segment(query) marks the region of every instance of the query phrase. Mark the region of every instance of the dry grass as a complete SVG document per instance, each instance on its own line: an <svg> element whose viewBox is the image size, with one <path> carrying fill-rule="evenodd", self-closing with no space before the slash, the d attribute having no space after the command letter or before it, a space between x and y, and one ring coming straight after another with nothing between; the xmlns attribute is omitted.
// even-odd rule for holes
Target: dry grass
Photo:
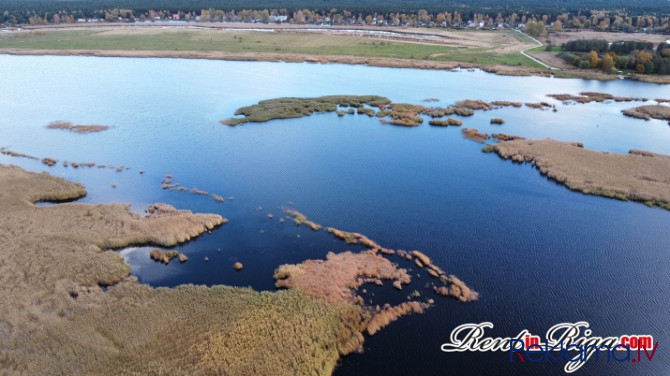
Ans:
<svg viewBox="0 0 670 376"><path fill-rule="evenodd" d="M494 101L490 103L498 107L506 107L510 106L518 108L522 107L522 103L518 102L504 101Z"/></svg>
<svg viewBox="0 0 670 376"><path fill-rule="evenodd" d="M539 109L543 110L547 108L551 108L553 106L546 102L540 102L538 103L525 103L525 106L535 109Z"/></svg>
<svg viewBox="0 0 670 376"><path fill-rule="evenodd" d="M463 128L462 131L463 136L467 138L478 142L483 143L489 138L489 135L485 133L481 133L476 129L472 128L474 129Z"/></svg>
<svg viewBox="0 0 670 376"><path fill-rule="evenodd" d="M307 219L307 217L301 213L295 210L290 209L286 209L285 212L289 215L293 217L294 217L294 221L297 226L303 225L303 224L309 227L314 231L319 231L322 227L322 226L318 224Z"/></svg>
<svg viewBox="0 0 670 376"><path fill-rule="evenodd" d="M498 143L491 147L503 158L519 162L529 162L536 166L543 175L575 191L623 200L633 200L670 209L670 156L635 150L631 150L628 154L606 153L584 149L582 144L562 142L549 139L545 140L520 140Z"/></svg>
<svg viewBox="0 0 670 376"><path fill-rule="evenodd" d="M455 107L459 107L466 108L474 110L490 110L495 108L496 107L492 104L481 100L474 100L466 99L455 104Z"/></svg>
<svg viewBox="0 0 670 376"><path fill-rule="evenodd" d="M152 244L168 247L196 236L224 222L220 216L194 214L159 205L149 217L141 218L121 205L62 204L45 207L34 206L31 202L72 200L87 194L82 186L45 174L28 173L18 168L0 166L0 241L3 245L0 249L0 342L2 346L0 374L15 375L298 375L331 375L339 357L356 349L362 340L360 324L366 317L360 308L349 304L328 303L295 290L272 293L259 293L248 289L184 285L174 289L156 289L134 282L123 258L109 248L138 244ZM105 293L99 286L109 286Z"/></svg>
<svg viewBox="0 0 670 376"><path fill-rule="evenodd" d="M647 98L632 97L628 97L614 96L610 94L597 92L582 92L578 95L564 94L548 94L547 96L561 101L565 103L572 102L582 103L582 104L594 102L599 102L612 101L619 102L642 101L647 101Z"/></svg>
<svg viewBox="0 0 670 376"><path fill-rule="evenodd" d="M357 296L353 291L359 288L364 282L362 277L385 280L390 280L404 284L409 284L412 280L406 269L399 269L388 260L372 250L357 253L353 253L349 251L337 254L330 252L326 255L326 260L307 260L297 265L282 265L275 272L274 277L279 288L297 288L310 295L325 299L331 302L347 302L353 304L357 302Z"/></svg>
<svg viewBox="0 0 670 376"><path fill-rule="evenodd" d="M445 120L430 120L429 123L432 126L443 126L441 127L448 126L461 126L463 122L460 120L449 117Z"/></svg>
<svg viewBox="0 0 670 376"><path fill-rule="evenodd" d="M667 120L670 126L670 107L662 105L647 105L645 106L641 106L624 110L623 109L623 114L627 116L632 117L648 120L652 119Z"/></svg>
<svg viewBox="0 0 670 376"><path fill-rule="evenodd" d="M651 42L655 44L665 42L667 36L660 34L634 33L604 32L588 30L575 30L573 31L555 32L550 34L548 38L552 41L553 45L558 46L569 41L584 39L603 39L609 42L624 41L630 41Z"/></svg>
<svg viewBox="0 0 670 376"><path fill-rule="evenodd" d="M0 153L4 155L12 156L13 157L25 158L29 159L38 160L39 158L27 154L21 153L6 149L7 148L0 148Z"/></svg>
<svg viewBox="0 0 670 376"><path fill-rule="evenodd" d="M52 129L58 129L69 130L80 134L87 133L100 132L109 129L109 126L97 125L73 125L72 123L65 121L56 121L47 125L47 128Z"/></svg>
<svg viewBox="0 0 670 376"><path fill-rule="evenodd" d="M492 133L491 137L496 139L499 141L510 141L524 139L523 137L514 135L509 135L502 133Z"/></svg>

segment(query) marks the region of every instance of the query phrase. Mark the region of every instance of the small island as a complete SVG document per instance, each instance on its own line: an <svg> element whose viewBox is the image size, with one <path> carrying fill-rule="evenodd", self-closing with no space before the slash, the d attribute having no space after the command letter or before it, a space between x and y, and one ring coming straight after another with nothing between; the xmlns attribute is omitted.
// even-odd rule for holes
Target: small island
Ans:
<svg viewBox="0 0 670 376"><path fill-rule="evenodd" d="M55 129L68 130L77 133L83 134L88 133L92 133L104 131L109 129L109 126L99 125L75 125L69 122L65 121L55 121L47 125L47 129Z"/></svg>
<svg viewBox="0 0 670 376"><path fill-rule="evenodd" d="M526 162L532 163L542 174L574 191L612 198L642 202L650 206L656 206L670 210L670 156L633 149L627 154L610 153L588 150L580 143L563 142L549 139L543 140L531 140L520 139L492 144L489 151L495 151L500 157L521 163Z"/></svg>
<svg viewBox="0 0 670 376"><path fill-rule="evenodd" d="M660 104L658 105L646 105L628 109L622 111L624 115L631 117L647 120L654 119L663 120L667 120L670 126L670 106L665 106Z"/></svg>

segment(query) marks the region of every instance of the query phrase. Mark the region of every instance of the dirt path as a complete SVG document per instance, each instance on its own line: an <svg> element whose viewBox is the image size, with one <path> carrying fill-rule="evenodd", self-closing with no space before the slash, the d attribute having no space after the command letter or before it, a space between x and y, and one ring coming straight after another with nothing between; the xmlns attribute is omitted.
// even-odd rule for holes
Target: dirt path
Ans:
<svg viewBox="0 0 670 376"><path fill-rule="evenodd" d="M553 67L528 54L525 52L531 49L537 47L530 47L520 51L521 54L546 68L553 70L557 70L559 68ZM543 46L543 44L538 40L526 34L525 34L518 30L514 30L517 32L531 39L539 46Z"/></svg>

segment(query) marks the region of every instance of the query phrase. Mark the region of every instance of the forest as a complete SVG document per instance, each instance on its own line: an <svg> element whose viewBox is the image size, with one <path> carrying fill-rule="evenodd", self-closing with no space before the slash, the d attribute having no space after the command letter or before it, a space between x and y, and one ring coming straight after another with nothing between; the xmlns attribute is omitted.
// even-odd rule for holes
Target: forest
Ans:
<svg viewBox="0 0 670 376"><path fill-rule="evenodd" d="M232 0L225 2L214 0L0 0L0 25L68 23L92 19L119 22L133 22L137 20L176 19L190 21L200 17L204 10L207 14L205 21L234 22L273 22L277 16L285 16L285 21L298 23L351 24L366 24L412 26L460 27L471 21L478 25L483 21L486 26L506 24L513 27L531 20L543 21L547 23L560 19L563 28L592 28L623 31L634 31L640 29L667 34L670 11L667 0L560 0L549 2L542 0L481 0L470 2L451 0L370 0L366 1L346 0Z"/></svg>
<svg viewBox="0 0 670 376"><path fill-rule="evenodd" d="M652 43L645 42L625 41L614 42L610 44L603 40L587 39L568 42L562 45L564 52L559 55L568 63L572 64L581 69L600 69L609 73L615 73L619 70L633 70L637 73L656 74L665 75L670 74L670 44L660 44L654 49ZM581 52L581 54L574 53Z"/></svg>

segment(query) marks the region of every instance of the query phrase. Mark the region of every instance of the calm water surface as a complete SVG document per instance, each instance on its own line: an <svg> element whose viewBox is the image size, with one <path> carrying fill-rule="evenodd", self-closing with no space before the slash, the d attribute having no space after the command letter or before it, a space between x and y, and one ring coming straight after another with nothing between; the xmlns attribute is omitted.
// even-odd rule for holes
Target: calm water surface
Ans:
<svg viewBox="0 0 670 376"><path fill-rule="evenodd" d="M130 166L131 170L47 167L36 161L0 156L0 163L13 163L33 171L46 171L85 184L89 193L81 202L129 202L139 213L152 202L165 202L195 211L221 213L231 223L177 249L189 255L189 263L164 265L149 261L147 247L122 251L140 281L155 286L174 286L185 283L249 286L259 290L274 290L273 271L280 264L325 257L326 252L353 249L327 234L279 222L283 207L292 206L322 225L363 233L392 249L420 249L451 274L455 274L480 293L480 301L468 305L442 299L424 315L403 318L365 341L365 352L343 358L336 375L407 374L444 375L563 375L563 363L510 363L508 353L444 353L439 350L453 328L464 323L494 322L495 327L486 336L510 337L525 329L543 337L548 328L562 322L589 321L594 336L619 336L623 334L651 334L660 346L653 360L640 363L587 363L577 375L657 375L670 373L670 311L670 212L637 204L581 195L545 179L532 166L515 164L480 152L481 145L461 137L459 128L432 128L426 124L412 129L382 125L366 116L323 115L229 128L218 123L241 106L276 97L342 94L378 94L399 102L420 103L425 98L439 98L441 107L463 99L502 100L555 103L559 112L510 108L477 113L463 124L481 131L582 142L589 148L620 153L635 148L670 154L670 128L666 122L624 118L620 111L636 104L622 103L562 105L545 94L596 91L625 96L670 98L668 87L624 81L609 82L496 76L480 72L448 72L333 65L228 62L199 60L0 56L0 146L24 153L63 160ZM207 197L162 190L160 179L170 172L178 183L227 197L223 205ZM109 131L83 135L44 128L53 120L113 126ZM386 287L369 289L377 298L400 302L406 296ZM425 273L411 285L430 297ZM504 126L489 125L492 116L505 118ZM243 272L232 271L234 261L244 262Z"/></svg>

